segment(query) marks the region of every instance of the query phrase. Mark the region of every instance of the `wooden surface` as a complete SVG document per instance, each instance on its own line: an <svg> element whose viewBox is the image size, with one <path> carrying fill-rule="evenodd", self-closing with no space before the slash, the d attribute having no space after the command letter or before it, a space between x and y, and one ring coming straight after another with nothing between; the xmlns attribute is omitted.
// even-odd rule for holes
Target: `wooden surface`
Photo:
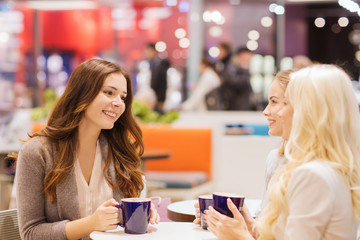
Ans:
<svg viewBox="0 0 360 240"><path fill-rule="evenodd" d="M181 201L172 203L168 205L168 218L173 221L178 222L192 222L195 218L195 212L194 203L198 200L188 200L184 201Z"/></svg>
<svg viewBox="0 0 360 240"><path fill-rule="evenodd" d="M141 157L142 160L160 159L166 159L170 157L171 156L171 152L167 150L155 149L146 149Z"/></svg>

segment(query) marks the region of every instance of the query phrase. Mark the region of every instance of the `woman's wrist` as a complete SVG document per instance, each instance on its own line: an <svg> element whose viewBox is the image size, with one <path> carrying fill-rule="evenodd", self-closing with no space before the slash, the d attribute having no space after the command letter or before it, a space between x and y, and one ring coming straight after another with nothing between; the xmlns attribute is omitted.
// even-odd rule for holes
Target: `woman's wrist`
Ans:
<svg viewBox="0 0 360 240"><path fill-rule="evenodd" d="M256 226L254 221L252 224L251 223L249 227L251 228L248 228L249 232L255 240L256 238L257 240L257 231Z"/></svg>
<svg viewBox="0 0 360 240"><path fill-rule="evenodd" d="M256 235L255 233L255 237L253 233L248 231L244 239L251 240L256 240Z"/></svg>
<svg viewBox="0 0 360 240"><path fill-rule="evenodd" d="M65 232L67 239L78 239L88 235L93 231L96 231L95 222L93 219L92 215L87 217L80 219L68 222L65 225Z"/></svg>
<svg viewBox="0 0 360 240"><path fill-rule="evenodd" d="M93 214L87 217L85 217L85 223L88 227L89 225L89 228L90 232L98 230L96 228L96 221L94 219L94 214Z"/></svg>

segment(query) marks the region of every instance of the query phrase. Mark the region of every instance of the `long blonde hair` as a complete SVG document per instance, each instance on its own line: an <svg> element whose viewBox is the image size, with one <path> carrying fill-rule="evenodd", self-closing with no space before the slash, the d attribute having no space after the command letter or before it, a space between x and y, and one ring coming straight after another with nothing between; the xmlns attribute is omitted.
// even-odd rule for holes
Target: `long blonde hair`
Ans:
<svg viewBox="0 0 360 240"><path fill-rule="evenodd" d="M280 71L276 74L273 81L277 81L283 90L285 92L289 83L290 79L290 74L294 72L294 70L293 70L289 69L291 70L286 70ZM278 154L279 156L283 156L284 154L285 145L285 141L283 140L280 147L279 146Z"/></svg>
<svg viewBox="0 0 360 240"><path fill-rule="evenodd" d="M325 161L343 177L345 183L351 191L353 214L360 223L360 193L359 189L360 183L360 125L359 109L354 94L349 76L341 69L333 65L314 65L293 73L287 89L289 100L294 109L291 132L285 148L285 155L287 162L284 166L274 177L270 189L270 200L259 218L257 227L259 235L258 239L274 239L274 229L277 222L285 221L288 214L288 204L285 198L286 189L293 172L299 166L308 162L319 159Z"/></svg>

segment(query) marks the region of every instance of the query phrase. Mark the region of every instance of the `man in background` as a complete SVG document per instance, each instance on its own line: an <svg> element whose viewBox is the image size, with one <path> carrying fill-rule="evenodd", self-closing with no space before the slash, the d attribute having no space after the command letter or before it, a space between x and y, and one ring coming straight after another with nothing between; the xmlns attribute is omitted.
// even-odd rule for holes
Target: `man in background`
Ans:
<svg viewBox="0 0 360 240"><path fill-rule="evenodd" d="M219 54L216 61L215 66L215 67L217 71L220 75L225 71L229 63L231 62L232 52L230 43L226 42L221 42L217 44L217 48L219 49Z"/></svg>
<svg viewBox="0 0 360 240"><path fill-rule="evenodd" d="M233 62L229 64L225 71L222 75L223 79L223 83L222 87L224 92L225 99L228 110L254 110L251 102L253 91L250 82L250 75L249 71L250 63L254 53L245 47L240 47L236 52L233 58Z"/></svg>
<svg viewBox="0 0 360 240"><path fill-rule="evenodd" d="M154 43L148 43L145 48L144 53L145 57L148 61L150 66L151 75L150 86L155 92L157 100L154 110L162 113L166 96L167 84L167 71L170 66L170 62L166 59L160 58L156 49Z"/></svg>

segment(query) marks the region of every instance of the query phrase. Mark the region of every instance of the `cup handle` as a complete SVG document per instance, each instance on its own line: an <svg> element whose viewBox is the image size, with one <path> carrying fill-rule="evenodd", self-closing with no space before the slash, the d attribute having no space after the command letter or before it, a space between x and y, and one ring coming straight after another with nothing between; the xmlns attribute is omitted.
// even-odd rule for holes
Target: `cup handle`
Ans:
<svg viewBox="0 0 360 240"><path fill-rule="evenodd" d="M162 199L160 196L154 196L149 198L152 200L150 201L157 200L157 207L159 207L161 203Z"/></svg>
<svg viewBox="0 0 360 240"><path fill-rule="evenodd" d="M117 207L119 211L118 214L119 223L117 224L124 228L125 227L124 225L123 212L123 208L122 210L123 206L123 203L118 204L120 205L115 205L115 207Z"/></svg>

